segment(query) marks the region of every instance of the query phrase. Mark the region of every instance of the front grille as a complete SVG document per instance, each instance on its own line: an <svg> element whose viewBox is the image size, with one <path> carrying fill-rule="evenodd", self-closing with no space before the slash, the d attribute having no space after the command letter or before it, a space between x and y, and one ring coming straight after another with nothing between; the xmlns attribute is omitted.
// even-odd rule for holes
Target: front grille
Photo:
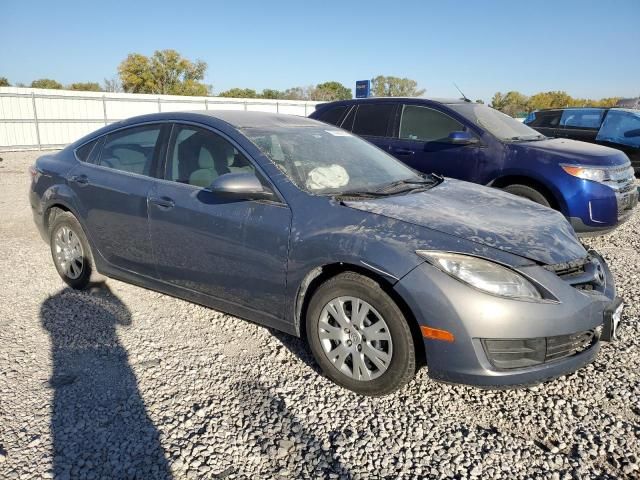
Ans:
<svg viewBox="0 0 640 480"><path fill-rule="evenodd" d="M600 292L604 291L606 284L606 277L604 268L599 256L590 253L586 258L564 263L544 266L544 268L553 272L560 278L568 283L575 288L585 292Z"/></svg>
<svg viewBox="0 0 640 480"><path fill-rule="evenodd" d="M585 331L567 335L521 339L483 339L482 342L486 355L493 366L499 369L506 369L523 368L556 361L584 352L597 342L598 336L595 329Z"/></svg>

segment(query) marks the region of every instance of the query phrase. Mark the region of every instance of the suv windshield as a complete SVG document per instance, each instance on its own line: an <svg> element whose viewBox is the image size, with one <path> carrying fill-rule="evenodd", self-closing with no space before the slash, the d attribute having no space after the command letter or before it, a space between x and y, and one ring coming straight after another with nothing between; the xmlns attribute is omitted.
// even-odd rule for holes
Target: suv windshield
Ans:
<svg viewBox="0 0 640 480"><path fill-rule="evenodd" d="M369 143L343 130L324 126L317 127L279 127L266 129L246 128L241 131L263 152L268 156L297 187L309 193L318 195L363 194L378 195L395 194L402 190L416 189L419 184L437 184L436 178L423 177L388 154Z"/></svg>
<svg viewBox="0 0 640 480"><path fill-rule="evenodd" d="M494 109L481 104L473 103L466 103L462 104L451 104L447 106L475 124L481 127L502 141L521 141L540 140L546 137L530 127L515 119Z"/></svg>

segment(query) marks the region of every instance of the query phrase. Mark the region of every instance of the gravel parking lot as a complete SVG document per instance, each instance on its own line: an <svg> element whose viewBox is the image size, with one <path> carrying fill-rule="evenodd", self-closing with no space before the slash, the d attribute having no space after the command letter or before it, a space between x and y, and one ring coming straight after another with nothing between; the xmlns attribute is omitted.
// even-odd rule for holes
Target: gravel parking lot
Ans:
<svg viewBox="0 0 640 480"><path fill-rule="evenodd" d="M423 369L408 387L392 396L375 399L361 397L335 386L319 374L302 341L197 305L112 280L85 293L67 289L55 271L50 254L33 225L27 195L29 183L27 168L38 155L31 153L0 153L0 287L0 478L418 478L422 477L483 478L640 478L640 331L638 322L640 299L640 213L613 234L588 241L608 259L627 305L618 343L604 346L596 362L574 374L528 389L495 391L434 383Z"/></svg>

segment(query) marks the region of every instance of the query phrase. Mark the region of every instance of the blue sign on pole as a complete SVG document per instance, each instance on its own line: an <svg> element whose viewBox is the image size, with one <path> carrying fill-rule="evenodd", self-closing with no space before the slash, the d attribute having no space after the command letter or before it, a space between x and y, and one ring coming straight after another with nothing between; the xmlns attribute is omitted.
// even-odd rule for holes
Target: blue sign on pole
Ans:
<svg viewBox="0 0 640 480"><path fill-rule="evenodd" d="M360 81L356 81L356 98L365 98L369 97L370 93L370 80L362 80Z"/></svg>

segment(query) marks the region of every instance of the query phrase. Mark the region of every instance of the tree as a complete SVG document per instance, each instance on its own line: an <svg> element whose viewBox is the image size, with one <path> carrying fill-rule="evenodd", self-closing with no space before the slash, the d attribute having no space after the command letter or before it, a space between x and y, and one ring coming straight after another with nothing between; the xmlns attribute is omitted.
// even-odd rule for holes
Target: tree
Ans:
<svg viewBox="0 0 640 480"><path fill-rule="evenodd" d="M120 64L118 70L123 90L132 93L143 93L204 96L209 93L210 87L201 82L204 78L207 67L206 63L198 60L193 62L183 57L175 50L168 49L155 51L151 57L136 53L129 54L125 60Z"/></svg>
<svg viewBox="0 0 640 480"><path fill-rule="evenodd" d="M219 94L220 97L241 98L256 98L259 96L255 90L247 88L232 88L228 90L220 93Z"/></svg>
<svg viewBox="0 0 640 480"><path fill-rule="evenodd" d="M62 89L63 85L56 81L51 79L44 78L42 79L34 80L31 84L31 88L56 89Z"/></svg>
<svg viewBox="0 0 640 480"><path fill-rule="evenodd" d="M6 77L0 77L0 87L6 87L11 86L11 85Z"/></svg>
<svg viewBox="0 0 640 480"><path fill-rule="evenodd" d="M69 85L68 88L69 90L86 91L94 91L98 92L102 91L100 85L96 82L77 82Z"/></svg>
<svg viewBox="0 0 640 480"><path fill-rule="evenodd" d="M310 91L310 95L311 100L320 101L329 101L351 99L352 97L352 91L340 83L335 81L329 81L317 85Z"/></svg>
<svg viewBox="0 0 640 480"><path fill-rule="evenodd" d="M391 76L387 76L379 75L371 80L371 91L373 96L382 97L395 97L400 96L417 97L423 95L426 90L417 88L418 86L416 81L406 78L402 78Z"/></svg>
<svg viewBox="0 0 640 480"><path fill-rule="evenodd" d="M522 93L515 91L510 91L505 94L498 92L493 96L491 104L492 107L506 114L514 117L524 112L528 112L528 98Z"/></svg>
<svg viewBox="0 0 640 480"><path fill-rule="evenodd" d="M104 79L103 86L103 91L108 92L117 93L123 91L122 85L118 77L115 76L110 79Z"/></svg>
<svg viewBox="0 0 640 480"><path fill-rule="evenodd" d="M478 99L474 102L479 104L483 104L485 103L482 99Z"/></svg>
<svg viewBox="0 0 640 480"><path fill-rule="evenodd" d="M284 95L281 91L274 89L263 89L262 93L260 94L260 98L269 99L282 99Z"/></svg>

